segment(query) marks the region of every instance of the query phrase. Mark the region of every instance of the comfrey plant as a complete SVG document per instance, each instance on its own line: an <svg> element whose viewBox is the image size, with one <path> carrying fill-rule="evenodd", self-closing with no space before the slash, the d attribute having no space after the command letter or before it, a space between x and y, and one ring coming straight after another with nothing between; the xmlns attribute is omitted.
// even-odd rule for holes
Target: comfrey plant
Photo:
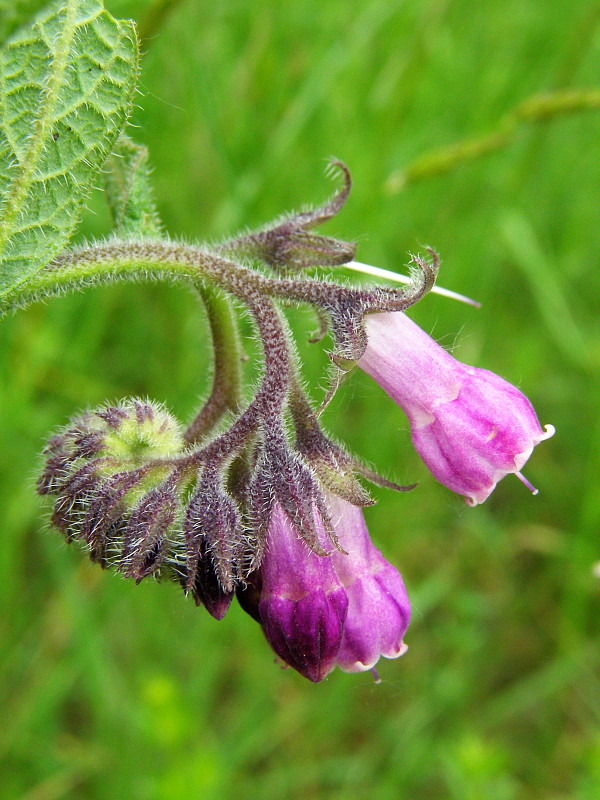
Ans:
<svg viewBox="0 0 600 800"><path fill-rule="evenodd" d="M204 305L212 334L214 376L211 394L186 428L159 404L136 398L90 410L72 419L46 446L37 491L53 498L52 523L68 540L81 542L92 560L139 582L149 577L175 583L220 621L235 598L258 621L277 657L315 683L337 667L349 673L373 669L380 657L395 658L403 653L411 606L400 573L371 542L361 508L373 503L360 478L403 492L414 487L396 485L372 472L325 433L303 387L298 356L281 306L307 303L320 320L320 338L331 333L332 379L328 402L340 377L357 366L376 379L408 415L415 447L435 477L472 505L484 501L504 474L520 472L535 446L553 430L542 430L531 404L516 388L490 372L460 364L403 313L434 287L439 259L433 250L412 259L412 274L407 286L352 286L310 276L312 267L355 266L355 245L315 233L315 228L339 212L350 192L350 175L343 163L332 164L342 186L328 202L209 248L171 240L162 230L149 185L146 151L122 135L137 74L137 48L132 24L111 18L98 0L53 3L3 46L0 62L3 117L0 127L0 252L2 271L2 310L26 306L36 300L91 285L127 280L170 280L192 285ZM95 175L102 167L115 231L106 241L67 249L76 216ZM237 323L231 299L249 312L262 348L263 375L251 398L242 391Z"/></svg>

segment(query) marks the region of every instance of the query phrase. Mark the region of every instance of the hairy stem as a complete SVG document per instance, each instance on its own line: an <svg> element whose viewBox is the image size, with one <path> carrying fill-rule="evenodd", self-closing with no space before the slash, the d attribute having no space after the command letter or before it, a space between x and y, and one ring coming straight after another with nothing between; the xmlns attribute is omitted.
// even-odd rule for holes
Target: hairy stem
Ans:
<svg viewBox="0 0 600 800"><path fill-rule="evenodd" d="M28 305L34 301L76 289L122 281L149 280L172 280L197 286L200 281L212 282L246 302L249 292L280 298L287 301L313 304L328 311L335 309L343 297L344 303L381 311L403 310L416 302L433 285L437 268L436 258L432 265L421 259L415 259L421 271L420 279L402 289L379 287L373 290L338 285L325 280L297 279L268 277L201 248L182 243L156 239L141 240L118 240L65 252L26 282L7 292L4 296L0 313Z"/></svg>
<svg viewBox="0 0 600 800"><path fill-rule="evenodd" d="M238 411L241 395L240 343L235 315L230 303L222 293L209 286L199 285L198 291L205 307L211 334L214 357L212 390L203 407L185 432L184 437L189 443L198 443L211 430L227 411Z"/></svg>
<svg viewBox="0 0 600 800"><path fill-rule="evenodd" d="M253 316L261 339L264 355L264 371L260 386L253 400L228 430L204 447L189 456L190 462L206 461L226 459L241 449L248 437L262 425L276 424L281 417L288 390L290 370L289 347L286 332L277 309L271 300L253 294L245 296L244 300Z"/></svg>

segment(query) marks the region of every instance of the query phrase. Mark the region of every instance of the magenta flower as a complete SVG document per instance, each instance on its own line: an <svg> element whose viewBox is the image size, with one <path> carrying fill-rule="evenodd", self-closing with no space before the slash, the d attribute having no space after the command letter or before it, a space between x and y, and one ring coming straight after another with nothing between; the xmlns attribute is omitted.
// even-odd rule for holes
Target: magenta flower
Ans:
<svg viewBox="0 0 600 800"><path fill-rule="evenodd" d="M392 659L403 654L408 647L402 641L410 619L410 602L401 576L397 569L387 561L371 541L361 509L329 493L327 497L329 509L341 546L347 551L347 555L338 551L332 552L331 559L338 577L346 592L348 599L348 609L342 641L336 664L345 672L358 672L373 668L381 656Z"/></svg>
<svg viewBox="0 0 600 800"><path fill-rule="evenodd" d="M465 496L467 503L473 505L483 502L493 490L498 481L509 473L515 473L535 494L537 490L519 473L536 444L554 434L552 425L542 429L531 403L516 387L489 371L467 366L456 360L402 312L369 314L364 318L369 344L358 365L379 383L404 411L409 419L414 446L436 479L452 490Z"/></svg>
<svg viewBox="0 0 600 800"><path fill-rule="evenodd" d="M267 548L261 566L262 587L258 609L260 619L267 641L280 658L310 680L317 682L323 679L335 666L342 639L348 607L347 595L336 574L331 558L313 553L296 532L280 505L276 503L273 509L267 540ZM325 533L321 524L321 531L325 540Z"/></svg>
<svg viewBox="0 0 600 800"><path fill-rule="evenodd" d="M330 556L320 556L311 551L297 533L279 505L275 505L268 535L267 548L261 567L262 584L258 606L258 615L267 639L274 650L285 662L314 682L320 681L337 666L348 673L371 669L381 656L395 659L407 649L402 640L410 618L410 605L400 574L371 543L361 510L345 501L329 495L328 500L336 534L348 555L335 550ZM321 519L316 515L323 545L326 535Z"/></svg>

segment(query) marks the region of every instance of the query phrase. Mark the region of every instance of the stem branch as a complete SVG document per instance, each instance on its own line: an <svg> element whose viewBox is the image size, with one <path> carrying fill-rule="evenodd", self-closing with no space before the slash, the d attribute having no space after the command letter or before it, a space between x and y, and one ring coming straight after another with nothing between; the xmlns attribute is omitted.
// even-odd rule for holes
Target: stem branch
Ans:
<svg viewBox="0 0 600 800"><path fill-rule="evenodd" d="M240 403L241 391L240 345L237 325L234 312L228 299L220 292L209 286L199 285L198 291L205 307L211 334L214 357L212 390L203 407L185 432L184 437L189 443L197 443L211 430L227 411L237 411Z"/></svg>
<svg viewBox="0 0 600 800"><path fill-rule="evenodd" d="M354 304L356 308L381 311L403 310L413 304L433 286L438 267L437 256L431 251L433 265L421 259L415 259L421 271L421 279L402 289L379 287L373 290L341 285L325 280L281 278L269 277L221 257L212 252L194 246L162 239L139 240L118 240L65 252L26 282L6 292L2 299L1 314L12 308L25 307L36 300L86 286L106 284L123 280L172 280L197 286L202 281L212 282L246 303L250 292L263 296L275 297L288 301L313 304L328 311L336 309L343 298L344 305Z"/></svg>

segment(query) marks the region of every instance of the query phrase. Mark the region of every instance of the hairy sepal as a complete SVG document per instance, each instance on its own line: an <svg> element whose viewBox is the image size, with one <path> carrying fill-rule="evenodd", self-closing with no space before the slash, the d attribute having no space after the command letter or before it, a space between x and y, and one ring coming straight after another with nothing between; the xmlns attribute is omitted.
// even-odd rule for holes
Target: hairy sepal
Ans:
<svg viewBox="0 0 600 800"><path fill-rule="evenodd" d="M202 589L197 584L198 570L205 574L210 563L220 586L226 595L234 590L236 581L242 572L245 559L244 534L239 510L235 502L224 487L224 478L219 469L207 467L203 471L196 489L188 505L185 521L184 531L187 551L187 590L194 591L201 599ZM208 584L205 591L211 591Z"/></svg>

